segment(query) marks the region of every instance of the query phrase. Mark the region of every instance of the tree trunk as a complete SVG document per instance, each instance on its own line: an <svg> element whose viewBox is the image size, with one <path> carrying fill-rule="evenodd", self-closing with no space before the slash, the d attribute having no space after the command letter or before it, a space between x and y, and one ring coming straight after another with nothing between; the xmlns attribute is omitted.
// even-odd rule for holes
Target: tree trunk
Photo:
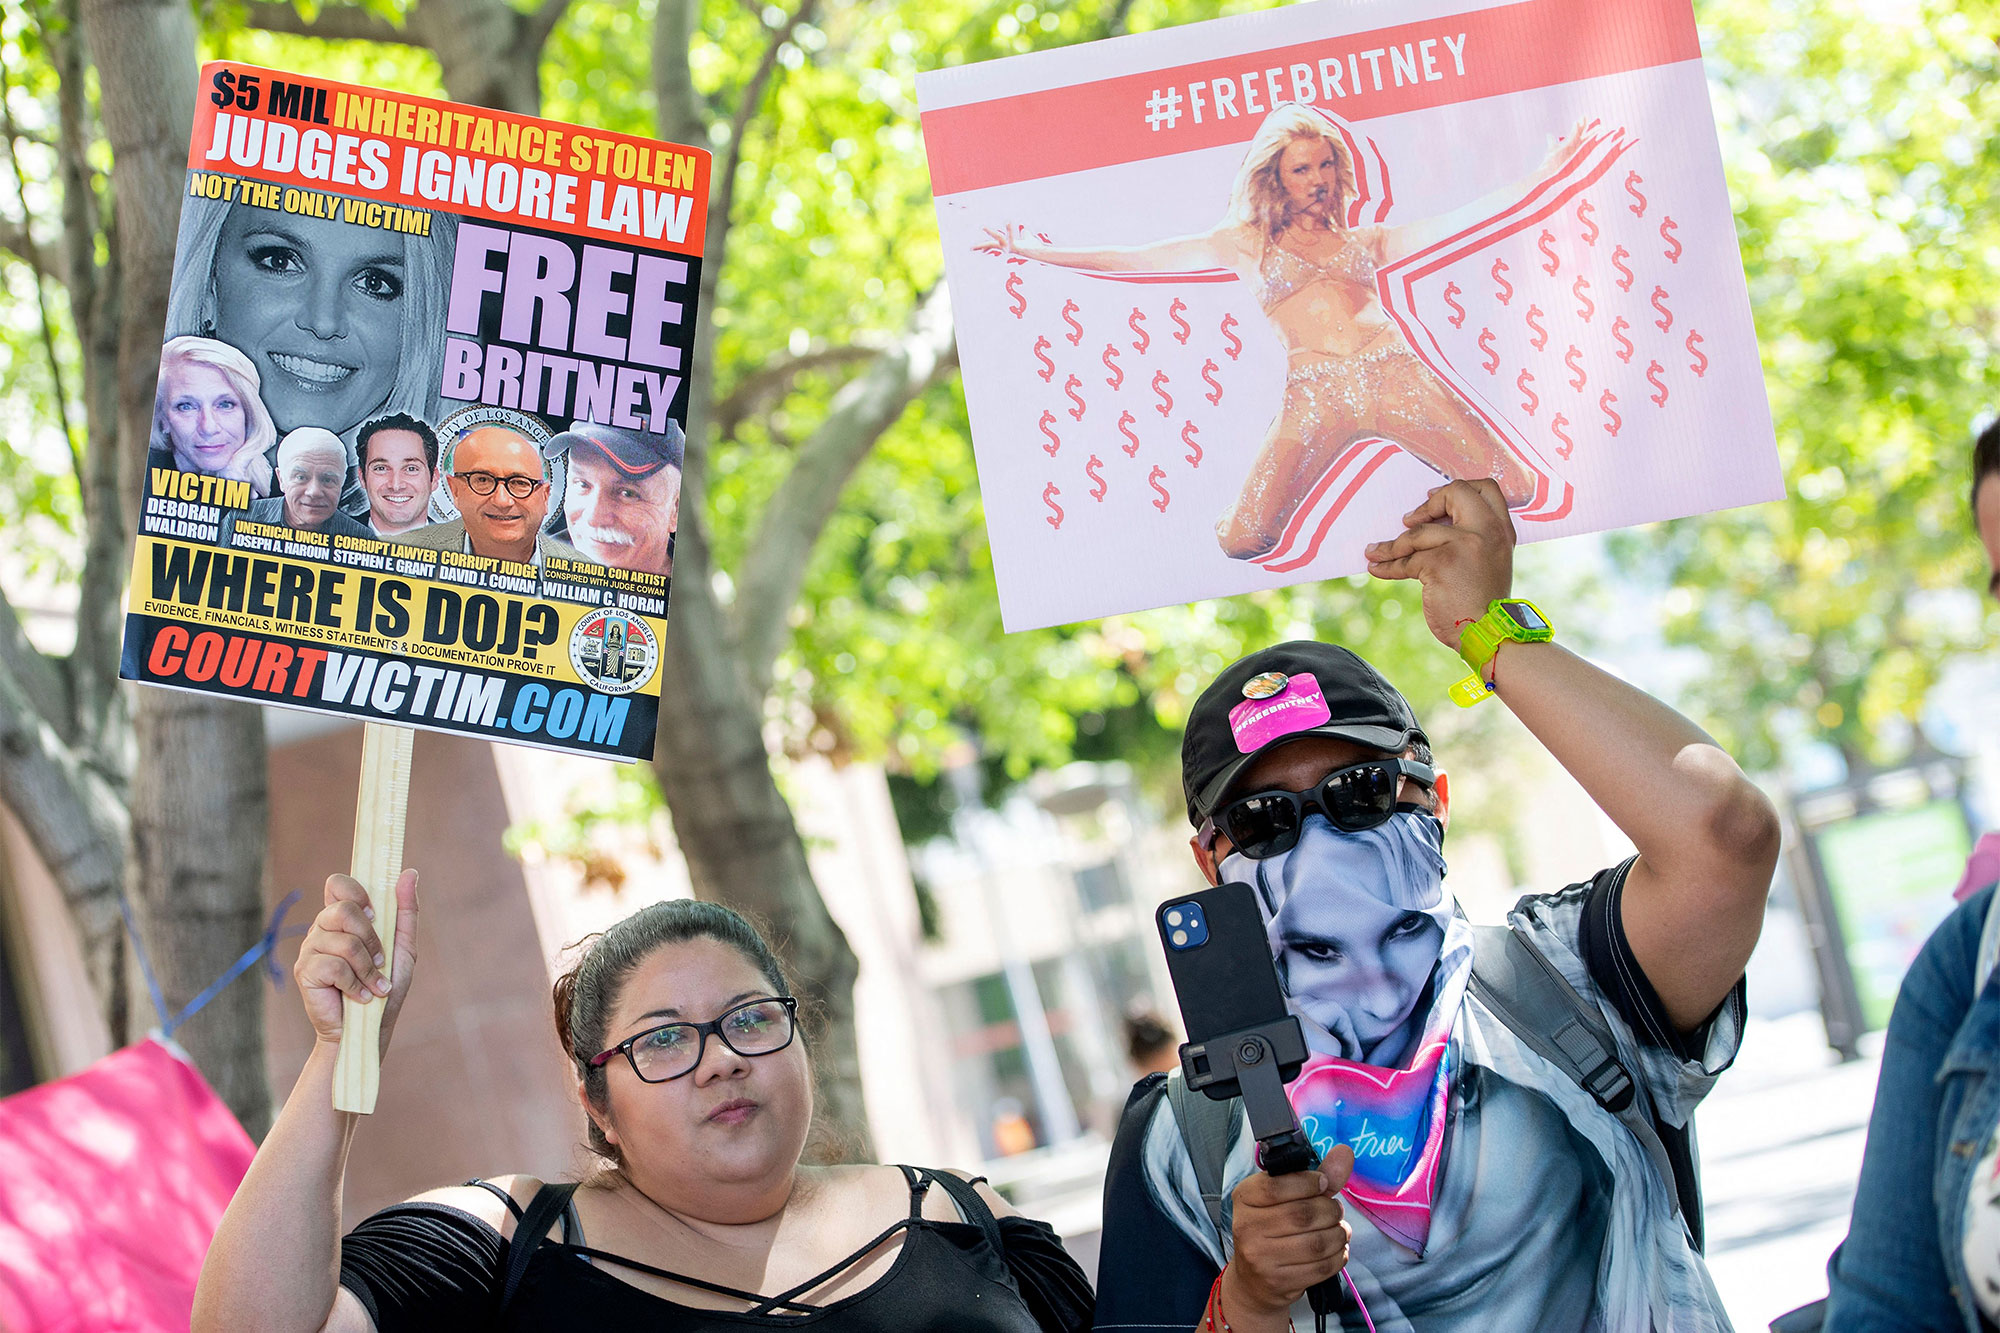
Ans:
<svg viewBox="0 0 2000 1333"><path fill-rule="evenodd" d="M862 1101L852 995L857 959L817 890L789 809L775 782L762 736L758 706L745 674L729 654L721 609L709 588L706 550L698 526L683 520L675 552L675 594L664 645L668 658L654 764L697 897L730 905L755 918L779 954L794 988L817 1018L818 1121L833 1135L833 1153L848 1160L867 1155L866 1112Z"/></svg>
<svg viewBox="0 0 2000 1333"><path fill-rule="evenodd" d="M137 693L128 891L168 1007L177 1009L259 939L268 810L262 720L254 706L146 688ZM103 122L112 149L119 273L118 448L122 492L133 496L150 430L197 75L193 14L183 0L86 0L83 19L99 76ZM271 1121L271 1102L263 1055L263 994L256 985L238 983L178 1034L212 1085L253 1135L260 1137Z"/></svg>
<svg viewBox="0 0 2000 1333"><path fill-rule="evenodd" d="M257 942L263 929L262 883L268 816L264 735L259 707L187 692L143 688L138 694L135 721L139 758L131 800L132 851L127 889L168 1008L182 1007ZM264 989L254 973L226 988L174 1035L253 1138L261 1139L273 1112L264 1058Z"/></svg>

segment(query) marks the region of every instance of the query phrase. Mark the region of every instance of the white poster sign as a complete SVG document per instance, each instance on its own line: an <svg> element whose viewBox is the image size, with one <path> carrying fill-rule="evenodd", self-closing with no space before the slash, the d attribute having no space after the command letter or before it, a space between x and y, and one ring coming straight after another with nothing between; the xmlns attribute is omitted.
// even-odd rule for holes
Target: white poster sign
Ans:
<svg viewBox="0 0 2000 1333"><path fill-rule="evenodd" d="M1784 490L1689 0L1533 0L1490 6L1326 1L923 75L918 87L1004 619L1012 630L1358 572L1365 544L1400 532L1399 517L1443 478L1492 477L1503 489L1523 540L1612 528L1777 498Z"/></svg>

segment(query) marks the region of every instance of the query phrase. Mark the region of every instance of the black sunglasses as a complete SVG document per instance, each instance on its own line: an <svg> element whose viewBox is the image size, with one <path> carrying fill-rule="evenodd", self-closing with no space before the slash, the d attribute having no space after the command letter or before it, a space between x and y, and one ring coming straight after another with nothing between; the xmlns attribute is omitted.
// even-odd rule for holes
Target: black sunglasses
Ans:
<svg viewBox="0 0 2000 1333"><path fill-rule="evenodd" d="M706 1041L712 1034L737 1054L748 1057L774 1053L787 1047L795 1037L797 1000L789 996L779 996L738 1004L709 1023L673 1022L642 1032L588 1060L589 1067L598 1068L619 1054L625 1055L635 1074L643 1081L657 1084L685 1076L698 1066L705 1052Z"/></svg>
<svg viewBox="0 0 2000 1333"><path fill-rule="evenodd" d="M1235 849L1251 859L1265 859L1293 849L1309 812L1319 810L1337 831L1356 833L1385 824L1398 811L1428 809L1421 805L1397 800L1402 778L1408 777L1429 791L1437 778L1434 767L1413 760L1397 758L1366 761L1335 769L1304 792L1273 790L1251 794L1225 804L1210 818L1210 840L1216 832L1228 836Z"/></svg>

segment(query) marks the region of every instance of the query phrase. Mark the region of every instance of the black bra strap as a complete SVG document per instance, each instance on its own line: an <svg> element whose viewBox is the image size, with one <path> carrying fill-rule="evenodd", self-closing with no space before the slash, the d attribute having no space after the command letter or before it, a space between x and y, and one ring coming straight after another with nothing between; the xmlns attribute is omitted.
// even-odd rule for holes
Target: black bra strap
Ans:
<svg viewBox="0 0 2000 1333"><path fill-rule="evenodd" d="M580 1245L564 1245L567 1252L607 1261L682 1285L737 1299L758 1308L744 1313L768 1313L781 1305L802 1313L816 1311L818 1307L806 1302L788 1298L793 1292L769 1297L677 1273L617 1254Z"/></svg>
<svg viewBox="0 0 2000 1333"><path fill-rule="evenodd" d="M491 1193L501 1200L518 1223L524 1216L524 1211L509 1193L494 1183L483 1179L474 1179L463 1182L466 1187L479 1187Z"/></svg>
<svg viewBox="0 0 2000 1333"><path fill-rule="evenodd" d="M979 1195L973 1183L946 1171L926 1171L926 1175L935 1180L952 1198L969 1223L980 1227L984 1232L988 1243L996 1255L1004 1255L1004 1247L998 1223L990 1208Z"/></svg>
<svg viewBox="0 0 2000 1333"><path fill-rule="evenodd" d="M499 1307L503 1313L515 1295L524 1277L533 1254L558 1216L564 1212L577 1187L575 1182L565 1184L545 1183L537 1192L516 1228L509 1248L507 1269Z"/></svg>

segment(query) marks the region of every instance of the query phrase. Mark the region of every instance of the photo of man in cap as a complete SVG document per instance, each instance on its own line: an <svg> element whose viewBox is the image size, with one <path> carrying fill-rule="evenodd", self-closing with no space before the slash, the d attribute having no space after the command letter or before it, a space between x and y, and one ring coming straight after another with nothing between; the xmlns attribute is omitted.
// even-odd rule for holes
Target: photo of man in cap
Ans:
<svg viewBox="0 0 2000 1333"><path fill-rule="evenodd" d="M517 431L501 425L483 425L468 431L455 442L447 459L446 484L460 517L401 534L396 541L423 549L450 550L540 567L543 555L585 559L574 547L542 531L549 503L548 463L535 444Z"/></svg>
<svg viewBox="0 0 2000 1333"><path fill-rule="evenodd" d="M666 433L656 434L579 421L550 440L544 450L551 459L568 453L569 465L563 506L569 540L587 559L612 567L670 576L674 536L677 526L685 435L679 424L669 420Z"/></svg>
<svg viewBox="0 0 2000 1333"><path fill-rule="evenodd" d="M1172 1075L1142 1081L1121 1118L1105 1185L1097 1329L1313 1327L1304 1293L1322 1281L1339 1284L1327 1327L1422 1333L1726 1330L1731 1325L1705 1267L1691 1113L1736 1055L1745 1019L1743 972L1759 933L1780 839L1774 807L1712 739L1672 709L1561 647L1538 608L1512 595L1513 523L1498 485L1485 479L1444 484L1404 520L1405 533L1366 549L1374 576L1420 581L1426 627L1475 669L1453 697L1477 704L1489 688L1636 846L1637 855L1560 890L1521 897L1503 935L1477 933L1444 881L1453 790L1409 701L1371 665L1340 646L1301 640L1260 649L1225 669L1194 702L1183 739L1183 782L1195 861L1206 881L1251 886L1288 1007L1305 1032L1310 1057L1287 1093L1324 1159L1317 1170L1274 1176L1259 1170L1249 1126ZM1494 984L1526 946L1539 987L1544 1022L1531 1022Z"/></svg>

